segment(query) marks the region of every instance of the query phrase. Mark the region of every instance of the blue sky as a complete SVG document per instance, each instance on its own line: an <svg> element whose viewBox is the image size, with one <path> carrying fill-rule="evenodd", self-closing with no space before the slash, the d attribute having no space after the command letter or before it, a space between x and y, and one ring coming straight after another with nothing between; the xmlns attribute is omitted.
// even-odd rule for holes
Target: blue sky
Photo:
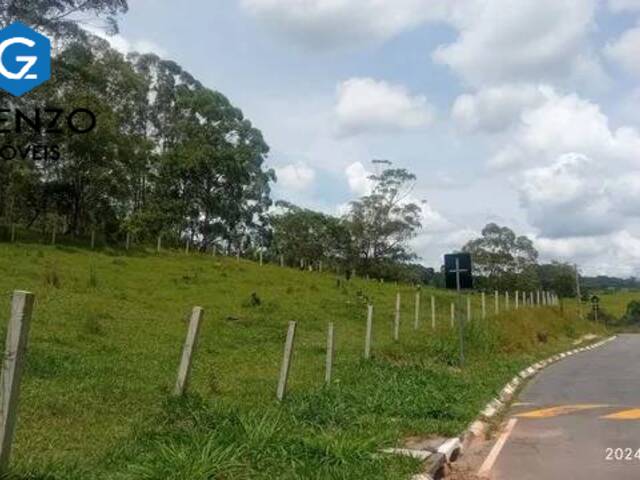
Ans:
<svg viewBox="0 0 640 480"><path fill-rule="evenodd" d="M543 258L577 262L587 274L640 275L640 35L640 0L215 0L192 0L179 6L168 0L131 0L130 11L121 21L121 33L111 41L122 50L154 51L179 63L209 87L223 92L262 130L272 150L268 163L279 173L273 196L332 213L341 212L348 201L367 191L372 158L384 158L419 175L413 198L427 201L423 221L424 227L414 244L425 265L439 266L442 254L477 235L484 224L493 220L532 237Z"/></svg>

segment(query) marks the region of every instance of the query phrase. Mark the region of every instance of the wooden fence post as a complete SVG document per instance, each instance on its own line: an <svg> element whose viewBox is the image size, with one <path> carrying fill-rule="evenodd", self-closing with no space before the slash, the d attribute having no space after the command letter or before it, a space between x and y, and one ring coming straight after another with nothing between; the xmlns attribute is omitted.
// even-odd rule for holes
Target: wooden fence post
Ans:
<svg viewBox="0 0 640 480"><path fill-rule="evenodd" d="M399 340L400 318L401 297L400 292L397 292L396 301L395 311L394 328L394 340L397 341Z"/></svg>
<svg viewBox="0 0 640 480"><path fill-rule="evenodd" d="M195 351L202 318L204 310L200 307L194 307L191 315L186 339L184 344L176 382L174 390L174 395L179 396L183 395L187 389L190 372L193 360L193 356Z"/></svg>
<svg viewBox="0 0 640 480"><path fill-rule="evenodd" d="M432 325L432 329L435 330L436 326L436 313L435 298L432 294L431 299L431 315Z"/></svg>
<svg viewBox="0 0 640 480"><path fill-rule="evenodd" d="M326 365L325 366L325 383L330 385L332 375L332 371L334 355L334 324L329 322L327 337Z"/></svg>
<svg viewBox="0 0 640 480"><path fill-rule="evenodd" d="M289 322L287 335L285 343L283 358L279 378L277 390L277 397L278 401L282 401L286 393L287 384L289 375L291 361L292 357L294 340L296 328L296 322L294 321Z"/></svg>
<svg viewBox="0 0 640 480"><path fill-rule="evenodd" d="M420 321L420 291L418 291L417 293L416 291L415 302L415 309L414 328L416 330L418 330Z"/></svg>
<svg viewBox="0 0 640 480"><path fill-rule="evenodd" d="M34 296L31 292L15 291L12 298L11 315L7 331L5 353L0 381L2 388L0 419L0 473L6 473L9 465L10 454L16 426L21 377L25 362L26 351L29 329L34 302Z"/></svg>
<svg viewBox="0 0 640 480"><path fill-rule="evenodd" d="M371 352L372 337L373 321L373 305L368 305L367 318L365 339L365 343L364 358L369 360Z"/></svg>

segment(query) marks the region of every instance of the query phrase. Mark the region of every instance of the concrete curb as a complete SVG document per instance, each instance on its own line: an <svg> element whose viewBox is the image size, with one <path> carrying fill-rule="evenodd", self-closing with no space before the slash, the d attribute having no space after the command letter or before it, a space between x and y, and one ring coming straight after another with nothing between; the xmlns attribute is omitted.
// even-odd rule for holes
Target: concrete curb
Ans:
<svg viewBox="0 0 640 480"><path fill-rule="evenodd" d="M475 438L485 435L489 427L489 421L504 410L524 381L536 375L539 371L556 362L579 353L596 349L614 340L617 336L615 335L581 348L576 348L550 357L538 362L523 370L504 386L498 396L489 402L479 415L460 436L452 438L446 441L439 447L438 452L443 453L440 457L434 458L430 465L429 472L414 476L411 480L433 480L441 477L447 464L454 462L461 455L471 442Z"/></svg>

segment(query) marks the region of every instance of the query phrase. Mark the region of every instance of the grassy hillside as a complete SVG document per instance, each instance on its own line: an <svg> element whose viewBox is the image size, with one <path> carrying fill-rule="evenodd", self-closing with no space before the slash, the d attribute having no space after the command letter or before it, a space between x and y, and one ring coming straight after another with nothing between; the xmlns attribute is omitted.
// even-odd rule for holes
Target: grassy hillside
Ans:
<svg viewBox="0 0 640 480"><path fill-rule="evenodd" d="M402 322L400 343L392 340L396 286L362 279L338 283L335 275L306 272L226 258L166 253L159 256L143 252L104 251L96 253L70 248L0 244L0 312L7 316L12 289L32 290L37 298L31 334L13 462L16 479L183 479L406 478L420 467L415 461L377 455L379 448L397 445L405 435L457 434L500 387L524 365L570 345L576 337L601 328L563 315L559 309L523 309L480 319L479 296L473 296L474 317L466 331L467 368L459 370L457 334L449 327L449 306L453 297L447 292L422 289L423 317L417 332L413 329L414 287L402 285ZM190 308L200 304L206 310L188 397L180 400L170 399ZM275 390L287 324L291 319L299 322L288 397L281 406L275 400ZM325 335L328 321L335 322L337 345L333 384L323 387ZM373 360L362 361L367 299L375 304ZM436 331L431 328L429 296L436 295L438 316Z"/></svg>

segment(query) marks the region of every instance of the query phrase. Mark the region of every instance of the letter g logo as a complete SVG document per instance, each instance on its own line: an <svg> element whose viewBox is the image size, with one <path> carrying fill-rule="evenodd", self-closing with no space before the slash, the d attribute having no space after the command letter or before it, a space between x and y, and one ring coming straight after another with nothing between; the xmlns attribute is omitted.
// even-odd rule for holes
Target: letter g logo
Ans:
<svg viewBox="0 0 640 480"><path fill-rule="evenodd" d="M18 21L0 31L0 88L15 96L20 96L47 81L50 77L51 49L49 40L44 36L23 24Z"/></svg>
<svg viewBox="0 0 640 480"><path fill-rule="evenodd" d="M24 78L29 79L37 79L37 74L28 73L36 63L38 58L34 56L16 56L15 59L19 62L24 62L23 68L18 73L13 73L7 70L3 61L3 56L6 49L14 44L21 44L33 48L35 44L35 42L29 39L21 37L15 37L2 41L0 44L0 74L9 79L15 80L19 80Z"/></svg>

